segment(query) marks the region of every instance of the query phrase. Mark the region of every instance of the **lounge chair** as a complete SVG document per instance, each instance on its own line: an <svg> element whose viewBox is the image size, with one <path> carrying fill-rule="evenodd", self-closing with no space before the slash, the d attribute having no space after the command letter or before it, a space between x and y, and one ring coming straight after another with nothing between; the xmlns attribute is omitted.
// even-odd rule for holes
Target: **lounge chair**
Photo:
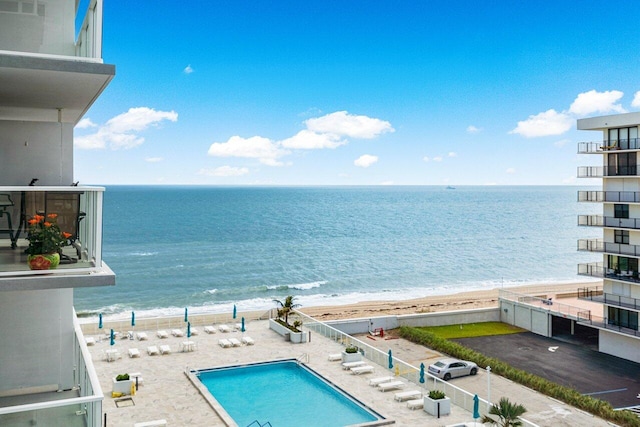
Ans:
<svg viewBox="0 0 640 427"><path fill-rule="evenodd" d="M169 335L168 334L166 331L167 330L158 330L157 333L157 337L162 339L167 338L168 338Z"/></svg>
<svg viewBox="0 0 640 427"><path fill-rule="evenodd" d="M415 399L422 395L421 391L415 390L409 390L411 391L407 391L396 393L395 392L394 399L394 400L402 402L408 400Z"/></svg>
<svg viewBox="0 0 640 427"><path fill-rule="evenodd" d="M229 340L225 339L219 339L219 345L224 348L232 347L232 343Z"/></svg>
<svg viewBox="0 0 640 427"><path fill-rule="evenodd" d="M158 355L159 353L158 347L156 346L149 346L148 345L147 350L148 355Z"/></svg>
<svg viewBox="0 0 640 427"><path fill-rule="evenodd" d="M242 329L242 324L240 323L236 323L234 326L234 330L237 331ZM246 331L246 327L245 325L245 329Z"/></svg>
<svg viewBox="0 0 640 427"><path fill-rule="evenodd" d="M184 336L184 334L182 330L178 329L173 329L171 332L172 335L176 337L180 337Z"/></svg>
<svg viewBox="0 0 640 427"><path fill-rule="evenodd" d="M171 353L171 349L169 345L161 345L159 349L160 349L160 354L162 355L169 354Z"/></svg>
<svg viewBox="0 0 640 427"><path fill-rule="evenodd" d="M344 370L348 370L359 366L365 365L365 362L363 361L357 361L353 362L350 362L342 363L342 366Z"/></svg>
<svg viewBox="0 0 640 427"><path fill-rule="evenodd" d="M131 348L129 349L128 350L128 354L130 358L139 357L140 357L140 353L138 349L136 348Z"/></svg>
<svg viewBox="0 0 640 427"><path fill-rule="evenodd" d="M340 353L336 353L334 354L329 354L328 356L328 360L331 361L338 361L342 360L342 354Z"/></svg>
<svg viewBox="0 0 640 427"><path fill-rule="evenodd" d="M242 343L246 344L247 345L254 345L255 341L250 337L248 336L244 336L246 337L242 337Z"/></svg>
<svg viewBox="0 0 640 427"><path fill-rule="evenodd" d="M407 403L407 407L412 410L416 409L420 409L423 408L424 404L424 399L422 398L418 399L413 399L408 401Z"/></svg>
<svg viewBox="0 0 640 427"><path fill-rule="evenodd" d="M206 326L205 325L204 330L207 334L215 334L216 332L216 328L213 326Z"/></svg>
<svg viewBox="0 0 640 427"><path fill-rule="evenodd" d="M105 351L105 360L109 362L111 362L121 358L121 356L118 350L116 349L110 349Z"/></svg>
<svg viewBox="0 0 640 427"><path fill-rule="evenodd" d="M136 380L138 385L143 385L143 378L140 372L135 372L133 373L129 373L129 376L132 381L136 384Z"/></svg>
<svg viewBox="0 0 640 427"><path fill-rule="evenodd" d="M144 340L148 340L148 337L146 333L144 332L140 332L136 334L136 338L140 341Z"/></svg>
<svg viewBox="0 0 640 427"><path fill-rule="evenodd" d="M402 388L405 384L401 381L390 381L392 382L382 383L378 385L378 389L382 392L385 392L391 390Z"/></svg>
<svg viewBox="0 0 640 427"><path fill-rule="evenodd" d="M362 365L364 366L360 366L352 368L351 367L351 372L356 375L375 372L374 371L374 367L370 365Z"/></svg>
<svg viewBox="0 0 640 427"><path fill-rule="evenodd" d="M195 328L191 327L190 330L190 334L193 335L198 335L199 333L199 331Z"/></svg>
<svg viewBox="0 0 640 427"><path fill-rule="evenodd" d="M232 345L234 347L240 347L242 345L241 341L236 338L229 338L229 340L228 340Z"/></svg>
<svg viewBox="0 0 640 427"><path fill-rule="evenodd" d="M85 340L85 342L87 346L91 346L95 345L95 339L92 337L86 337Z"/></svg>
<svg viewBox="0 0 640 427"><path fill-rule="evenodd" d="M160 420L156 420L144 422L135 423L133 427L158 427L167 426L167 421L164 419L158 419Z"/></svg>
<svg viewBox="0 0 640 427"><path fill-rule="evenodd" d="M384 376L386 377L381 377L373 378L369 380L369 385L373 386L377 386L379 384L392 381L395 378L390 376Z"/></svg>
<svg viewBox="0 0 640 427"><path fill-rule="evenodd" d="M231 329L228 325L222 324L218 326L218 328L220 332L225 332L223 333L230 332L231 330Z"/></svg>
<svg viewBox="0 0 640 427"><path fill-rule="evenodd" d="M195 351L197 347L196 343L193 341L183 341L180 346L180 350L183 352Z"/></svg>

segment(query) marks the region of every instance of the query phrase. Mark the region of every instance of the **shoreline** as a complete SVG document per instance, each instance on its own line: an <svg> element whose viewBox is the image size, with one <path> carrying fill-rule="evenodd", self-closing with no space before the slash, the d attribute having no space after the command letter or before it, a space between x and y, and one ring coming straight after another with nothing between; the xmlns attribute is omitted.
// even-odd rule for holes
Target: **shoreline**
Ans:
<svg viewBox="0 0 640 427"><path fill-rule="evenodd" d="M574 296L579 288L602 286L602 281L582 282L555 284L538 284L462 292L444 295L438 295L406 300L395 300L365 301L356 303L340 305L301 307L297 310L318 320L350 319L354 318L423 313L493 307L498 306L498 295L501 290L523 294L546 297L550 295L559 296L563 295Z"/></svg>

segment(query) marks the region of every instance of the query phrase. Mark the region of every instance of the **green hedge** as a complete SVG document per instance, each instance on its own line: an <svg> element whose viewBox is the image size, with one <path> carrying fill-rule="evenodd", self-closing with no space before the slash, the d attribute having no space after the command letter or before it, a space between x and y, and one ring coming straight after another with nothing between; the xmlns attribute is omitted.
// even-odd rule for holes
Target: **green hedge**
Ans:
<svg viewBox="0 0 640 427"><path fill-rule="evenodd" d="M483 368L490 366L492 372L520 384L599 417L624 426L640 426L640 417L626 410L615 411L609 403L589 396L584 396L574 389L560 385L522 370L516 369L505 363L495 358L486 356L476 351L449 340L441 338L430 332L419 328L407 327L400 327L400 336L405 339L460 359L473 361Z"/></svg>

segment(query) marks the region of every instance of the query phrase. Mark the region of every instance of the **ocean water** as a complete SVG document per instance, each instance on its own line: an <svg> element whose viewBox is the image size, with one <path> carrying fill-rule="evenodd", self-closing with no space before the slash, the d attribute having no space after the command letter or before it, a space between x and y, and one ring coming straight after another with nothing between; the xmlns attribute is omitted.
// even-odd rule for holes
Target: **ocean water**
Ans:
<svg viewBox="0 0 640 427"><path fill-rule="evenodd" d="M453 189L437 186L411 187L241 187L109 186L105 192L103 258L116 274L116 287L76 289L74 295L76 310L80 316L93 316L100 312L117 318L135 310L137 315L180 314L187 306L191 312L227 313L235 303L240 311L275 307L272 300L294 294L303 306L342 304L367 300L398 300L463 291L537 283L589 281L576 273L578 263L600 260L597 255L577 251L577 239L598 236L602 230L577 227L577 215L596 213L602 206L577 202L577 186L463 186Z"/></svg>

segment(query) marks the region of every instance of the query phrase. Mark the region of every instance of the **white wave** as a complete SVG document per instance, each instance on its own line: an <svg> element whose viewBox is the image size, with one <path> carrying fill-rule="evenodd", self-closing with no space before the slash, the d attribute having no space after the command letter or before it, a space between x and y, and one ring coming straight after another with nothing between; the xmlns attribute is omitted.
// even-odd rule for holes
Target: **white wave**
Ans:
<svg viewBox="0 0 640 427"><path fill-rule="evenodd" d="M204 293L210 294L214 294L218 292L218 289L214 288L215 289L205 290Z"/></svg>
<svg viewBox="0 0 640 427"><path fill-rule="evenodd" d="M141 257L153 256L158 255L158 252L133 252L128 254L131 256L143 256Z"/></svg>
<svg viewBox="0 0 640 427"><path fill-rule="evenodd" d="M274 285L266 286L266 290L283 290L290 289L303 290L307 290L317 288L327 283L327 281L318 281L314 282L304 283L298 284L278 285Z"/></svg>

